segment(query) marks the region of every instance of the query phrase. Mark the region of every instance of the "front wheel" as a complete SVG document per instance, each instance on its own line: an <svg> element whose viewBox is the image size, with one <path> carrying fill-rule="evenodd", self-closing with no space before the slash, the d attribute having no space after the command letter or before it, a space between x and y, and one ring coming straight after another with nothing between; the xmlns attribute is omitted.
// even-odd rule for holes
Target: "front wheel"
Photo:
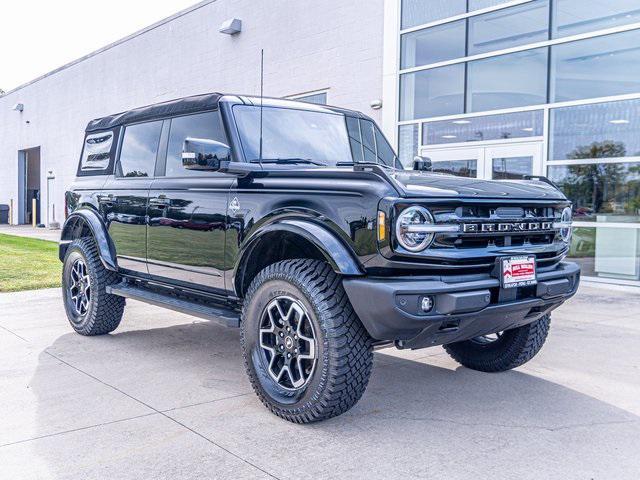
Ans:
<svg viewBox="0 0 640 480"><path fill-rule="evenodd" d="M326 263L314 260L297 259L279 262L269 266L259 273L251 284L245 299L242 317L241 341L246 369L252 385L262 403L275 414L287 420L298 423L309 423L340 415L355 405L365 391L372 368L373 356L371 339L352 308L339 278Z"/></svg>
<svg viewBox="0 0 640 480"><path fill-rule="evenodd" d="M449 344L444 346L447 353L459 363L468 368L484 372L500 372L510 370L520 366L532 359L541 349L546 340L550 325L550 317L548 313L535 322L510 330L490 335L486 335L460 342Z"/></svg>

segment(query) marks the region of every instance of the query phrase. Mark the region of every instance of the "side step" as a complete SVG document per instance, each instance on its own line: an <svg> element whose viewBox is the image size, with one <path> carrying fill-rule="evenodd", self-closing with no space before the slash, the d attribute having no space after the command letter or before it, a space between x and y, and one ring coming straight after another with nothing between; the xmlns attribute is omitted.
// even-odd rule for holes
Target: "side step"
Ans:
<svg viewBox="0 0 640 480"><path fill-rule="evenodd" d="M224 326L231 327L239 327L240 323L240 318L239 313L229 308L222 306L216 306L208 305L184 299L168 294L164 294L159 292L125 283L108 286L106 288L107 293L144 302L150 304L216 322Z"/></svg>

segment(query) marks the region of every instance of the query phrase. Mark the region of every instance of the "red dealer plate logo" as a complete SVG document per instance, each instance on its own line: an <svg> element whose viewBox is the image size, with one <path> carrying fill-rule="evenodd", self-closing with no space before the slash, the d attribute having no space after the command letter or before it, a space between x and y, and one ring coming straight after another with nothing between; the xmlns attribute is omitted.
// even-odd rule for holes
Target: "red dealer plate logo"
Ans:
<svg viewBox="0 0 640 480"><path fill-rule="evenodd" d="M513 288L533 285L537 284L535 256L516 256L514 257L508 257L501 259L501 283L503 288Z"/></svg>

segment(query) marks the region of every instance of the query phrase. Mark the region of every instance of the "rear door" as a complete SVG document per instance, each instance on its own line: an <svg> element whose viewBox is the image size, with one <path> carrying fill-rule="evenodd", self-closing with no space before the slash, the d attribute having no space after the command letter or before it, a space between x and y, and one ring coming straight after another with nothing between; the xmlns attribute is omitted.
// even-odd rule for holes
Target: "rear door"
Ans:
<svg viewBox="0 0 640 480"><path fill-rule="evenodd" d="M169 280L173 283L178 282L207 290L224 290L226 216L229 191L236 180L235 176L223 173L186 170L182 164L182 150L186 138L209 139L228 144L227 138L219 111L211 111L178 117L166 121L168 136L166 155L161 155L150 192L148 213L149 219L147 254L149 274L160 280Z"/></svg>
<svg viewBox="0 0 640 480"><path fill-rule="evenodd" d="M147 274L146 257L146 221L149 191L154 175L162 128L162 120L125 126L122 136L119 157L115 167L114 175L108 180L99 196L100 207L108 228L109 234L114 244L119 268L139 274Z"/></svg>

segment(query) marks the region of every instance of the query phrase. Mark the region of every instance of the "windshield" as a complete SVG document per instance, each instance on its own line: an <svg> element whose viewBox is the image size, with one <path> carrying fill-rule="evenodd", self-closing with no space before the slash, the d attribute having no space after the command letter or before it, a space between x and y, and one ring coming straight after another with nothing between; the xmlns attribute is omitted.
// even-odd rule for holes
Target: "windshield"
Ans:
<svg viewBox="0 0 640 480"><path fill-rule="evenodd" d="M263 120L262 158L264 162L275 161L282 163L302 163L335 166L349 164L355 162L370 161L394 166L395 154L375 125L368 120L346 117L342 114L276 107L264 107L262 114ZM260 161L260 106L236 105L233 110L246 159L250 162ZM362 135L362 130L372 132L372 135Z"/></svg>

